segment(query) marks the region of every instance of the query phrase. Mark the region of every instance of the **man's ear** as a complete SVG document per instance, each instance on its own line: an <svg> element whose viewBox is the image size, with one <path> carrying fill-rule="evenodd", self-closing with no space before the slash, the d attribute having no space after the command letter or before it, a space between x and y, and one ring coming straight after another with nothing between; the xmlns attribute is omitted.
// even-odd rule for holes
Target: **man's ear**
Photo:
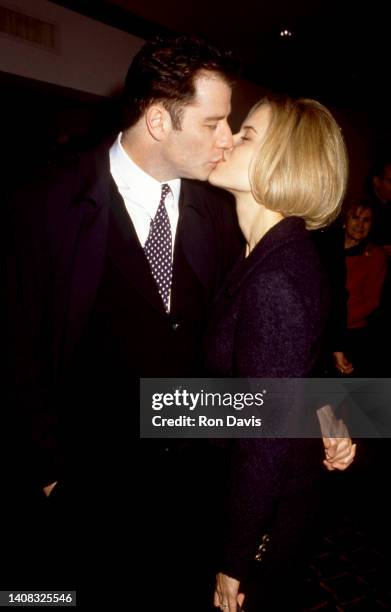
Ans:
<svg viewBox="0 0 391 612"><path fill-rule="evenodd" d="M145 119L147 128L150 134L155 140L160 141L164 140L172 128L171 118L169 112L160 104L153 104L146 110Z"/></svg>

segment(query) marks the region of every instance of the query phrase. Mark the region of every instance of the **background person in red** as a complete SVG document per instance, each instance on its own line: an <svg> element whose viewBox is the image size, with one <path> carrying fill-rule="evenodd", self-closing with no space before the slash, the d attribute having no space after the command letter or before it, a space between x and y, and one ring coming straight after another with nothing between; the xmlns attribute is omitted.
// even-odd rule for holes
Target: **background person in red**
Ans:
<svg viewBox="0 0 391 612"><path fill-rule="evenodd" d="M375 341L376 329L374 319L374 315L380 303L387 267L387 257L383 248L374 244L370 240L370 233L373 221L373 206L367 201L353 201L346 211L344 228L345 256L347 272L348 310L347 356L354 369L355 376L378 376L379 356Z"/></svg>

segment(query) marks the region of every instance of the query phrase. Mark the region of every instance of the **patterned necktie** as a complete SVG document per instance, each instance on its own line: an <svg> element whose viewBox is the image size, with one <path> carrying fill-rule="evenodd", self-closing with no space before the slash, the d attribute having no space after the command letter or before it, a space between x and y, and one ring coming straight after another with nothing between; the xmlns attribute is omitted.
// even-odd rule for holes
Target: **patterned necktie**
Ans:
<svg viewBox="0 0 391 612"><path fill-rule="evenodd" d="M155 217L151 222L148 237L144 247L144 251L150 266L153 277L157 285L159 293L163 301L166 311L169 312L169 299L172 280L172 239L171 228L165 204L165 198L171 192L170 187L163 183L160 202Z"/></svg>

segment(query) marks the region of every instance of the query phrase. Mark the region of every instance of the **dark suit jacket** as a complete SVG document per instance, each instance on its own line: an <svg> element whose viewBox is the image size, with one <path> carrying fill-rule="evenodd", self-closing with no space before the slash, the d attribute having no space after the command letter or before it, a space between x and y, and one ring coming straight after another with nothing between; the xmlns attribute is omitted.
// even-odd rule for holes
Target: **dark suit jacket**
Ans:
<svg viewBox="0 0 391 612"><path fill-rule="evenodd" d="M266 234L246 259L242 256L215 303L206 339L206 357L209 371L218 376L274 378L309 377L320 351L321 339L328 311L328 301L321 264L314 244L301 219L292 217L281 221ZM236 440L232 445L232 466L229 478L230 498L223 511L228 514L225 547L220 569L229 575L241 579L245 577L262 535L276 529L273 519L277 514L281 502L307 486L320 470L319 440L271 439ZM282 545L275 533L271 538L274 549ZM285 519L280 517L277 531L281 531ZM287 542L289 538L286 532L284 538ZM297 525L292 528L300 531Z"/></svg>
<svg viewBox="0 0 391 612"><path fill-rule="evenodd" d="M13 410L17 423L27 423L27 439L32 428L34 437L30 466L38 481L44 483L57 479L61 461L58 451L57 423L58 415L56 410L64 374L72 360L77 346L83 334L99 288L107 250L110 210L117 217L122 202L110 173L108 147L102 147L96 151L75 157L64 167L53 171L50 181L46 180L36 187L14 197L12 209L13 228L9 261L9 316L8 333L11 350L9 377ZM175 248L180 247L207 301L214 295L228 269L236 258L240 242L233 206L221 193L199 182L183 180L180 197L180 214ZM182 333L177 327L193 324L198 304L187 304L182 286L181 270L175 271L175 253L174 260L173 315L166 315L134 229L130 223L124 230L126 253L120 247L110 252L115 264L124 275L134 294L133 330L136 348L142 343L139 333L145 333L145 327L138 324L141 319L150 318L157 348L163 337L167 340L168 328L174 333ZM156 366L153 372L143 371L142 376L156 375ZM187 353L184 332L183 360ZM162 356L162 370L168 371Z"/></svg>

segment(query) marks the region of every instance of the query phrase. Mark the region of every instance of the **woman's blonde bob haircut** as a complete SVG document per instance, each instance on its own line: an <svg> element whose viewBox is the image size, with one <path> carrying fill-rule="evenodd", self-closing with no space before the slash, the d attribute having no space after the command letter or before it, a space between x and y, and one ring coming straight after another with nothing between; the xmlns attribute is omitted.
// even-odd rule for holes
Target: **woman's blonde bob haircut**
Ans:
<svg viewBox="0 0 391 612"><path fill-rule="evenodd" d="M266 105L271 109L271 120L264 140L255 154L250 167L250 181L254 198L268 209L281 213L284 216L298 216L303 218L308 229L315 229L328 225L338 215L345 192L348 172L348 162L346 149L340 128L329 111L319 102L309 99L294 100L287 98L279 99L265 98L254 106L251 113Z"/></svg>

